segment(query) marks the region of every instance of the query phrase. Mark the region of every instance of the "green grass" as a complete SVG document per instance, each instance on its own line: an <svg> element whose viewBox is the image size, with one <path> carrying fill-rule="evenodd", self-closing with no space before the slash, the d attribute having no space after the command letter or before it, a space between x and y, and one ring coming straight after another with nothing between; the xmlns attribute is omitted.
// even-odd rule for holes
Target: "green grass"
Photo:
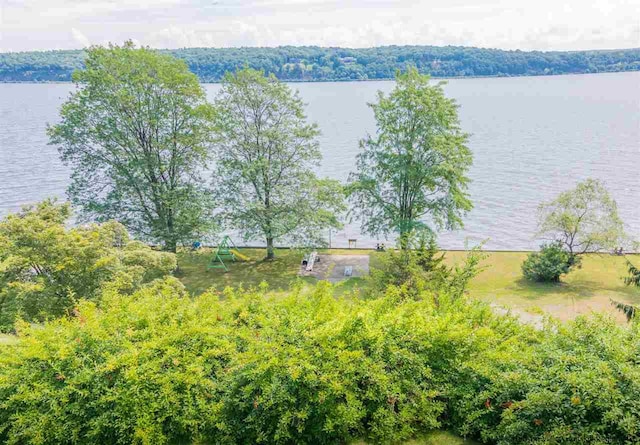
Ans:
<svg viewBox="0 0 640 445"><path fill-rule="evenodd" d="M449 432L445 431L436 431L424 436L405 443L407 445L472 445L478 443L468 439L464 439L457 436Z"/></svg>
<svg viewBox="0 0 640 445"><path fill-rule="evenodd" d="M627 274L626 259L622 257L605 254L600 255L592 254L583 257L582 267L561 278L561 283L535 283L524 279L521 270L521 264L528 254L519 252L491 252L482 264L486 268L470 283L469 293L479 299L510 307L519 308L531 313L543 311L548 312L562 319L572 318L576 315L594 310L599 311L612 311L610 299L636 304L640 304L640 290L625 285L623 279ZM465 252L447 252L447 259L452 263L460 261L464 258ZM640 256L629 256L630 261L640 263Z"/></svg>
<svg viewBox="0 0 640 445"><path fill-rule="evenodd" d="M201 249L195 252L186 251L178 253L179 271L176 275L193 295L198 295L210 288L221 290L228 286L235 287L242 286L246 288L259 286L263 281L268 283L271 290L278 291L287 291L293 282L299 279L310 284L317 282L316 278L308 277L297 277L303 253L299 250L287 249L276 249L276 259L268 261L264 260L265 254L265 249L242 249L238 251L248 257L249 261L225 262L230 271L226 272L222 269L214 269L208 270L207 266L213 256L213 251L209 249ZM354 277L337 284L334 291L337 295L350 292L362 286L364 279ZM332 250L331 253L338 254L351 252L362 254L363 250Z"/></svg>
<svg viewBox="0 0 640 445"><path fill-rule="evenodd" d="M612 311L609 298L634 304L640 304L640 290L624 285L622 278L627 274L625 257L609 255L585 255L581 268L562 278L562 282L557 284L544 284L529 282L522 277L521 265L527 254L522 252L490 252L482 264L486 268L470 283L469 292L472 296L493 303L517 309L532 314L550 313L562 319L568 319L589 311ZM228 286L257 286L263 281L267 282L273 291L286 291L297 277L302 251L278 248L275 261L264 261L265 250L261 249L239 249L251 260L227 264L230 270L226 273L221 269L206 270L213 253L208 248L195 252L179 252L180 271L178 276L193 295L197 295L212 287L220 290ZM348 293L365 286L367 281L357 278L352 278L337 284L336 295ZM371 254L373 266L378 253L369 250L331 250L335 254ZM464 260L466 252L446 252L447 261L451 264ZM640 265L640 256L635 256L630 259ZM301 278L308 283L315 283L314 278Z"/></svg>
<svg viewBox="0 0 640 445"><path fill-rule="evenodd" d="M207 266L213 256L212 249L201 249L194 252L180 252L178 257L179 265L179 271L178 276L192 294L197 295L212 287L220 290L228 286L236 287L241 285L245 287L258 286L262 281L266 281L273 290L285 290L289 287L291 282L297 278L298 266L302 255L298 251L286 249L276 250L276 259L269 261L263 261L265 253L263 249L240 249L241 253L249 257L250 261L225 262L230 271L226 272L222 269L214 269L208 270Z"/></svg>
<svg viewBox="0 0 640 445"><path fill-rule="evenodd" d="M447 431L442 431L434 431L426 435L401 443L404 445L474 445L479 443L470 440L461 438ZM353 445L364 445L367 443L363 441L358 441L351 444Z"/></svg>

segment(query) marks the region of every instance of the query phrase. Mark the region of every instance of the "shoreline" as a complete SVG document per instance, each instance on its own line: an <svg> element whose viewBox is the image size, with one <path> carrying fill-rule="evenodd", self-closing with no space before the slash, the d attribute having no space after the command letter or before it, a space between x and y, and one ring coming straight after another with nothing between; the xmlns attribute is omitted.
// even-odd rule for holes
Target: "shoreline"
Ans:
<svg viewBox="0 0 640 445"><path fill-rule="evenodd" d="M606 75L628 73L640 73L640 68L635 70L607 71L584 73L559 73L537 74L509 75L495 75L451 76L444 77L436 76L430 76L434 80L452 80L475 79L496 79L519 78L524 78L528 77L533 78L548 77L571 76L600 75ZM394 81L396 78L375 78L373 79L324 79L302 80L281 80L285 83L340 83L375 82ZM22 81L0 80L0 84L73 84L73 81L60 81L54 80L48 81L26 80ZM200 81L201 84L210 85L214 85L221 84L221 81Z"/></svg>
<svg viewBox="0 0 640 445"><path fill-rule="evenodd" d="M353 251L355 255L359 252L379 252L374 247L358 247L354 248L342 247L317 247L313 248L303 247L281 246L275 246L275 250L315 250L322 252L341 251L339 252ZM522 253L526 254L530 253L539 252L539 250L508 250L486 249L479 249L480 252L489 254L496 253ZM586 252L584 255L610 256L623 258L627 255L640 255L640 251L626 251L621 255L614 254L610 252ZM237 249L253 249L258 250L267 249L264 245L245 245L234 247ZM438 252L468 252L473 249L438 248ZM211 249L217 248L217 244L202 244L200 248ZM380 252L399 250L395 247L389 245L385 250ZM160 246L152 244L148 244L153 248L159 248ZM190 251L190 247L184 246L181 248Z"/></svg>

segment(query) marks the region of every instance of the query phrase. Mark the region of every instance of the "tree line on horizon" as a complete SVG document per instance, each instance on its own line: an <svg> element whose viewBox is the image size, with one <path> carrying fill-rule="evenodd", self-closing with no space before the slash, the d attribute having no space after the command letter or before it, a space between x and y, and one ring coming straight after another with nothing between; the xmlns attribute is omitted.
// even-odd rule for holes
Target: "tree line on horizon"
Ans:
<svg viewBox="0 0 640 445"><path fill-rule="evenodd" d="M508 76L568 74L632 71L640 70L640 48L612 50L570 51L528 51L449 46L391 46L368 48L329 48L310 46L284 46L272 48L187 48L157 51L183 60L202 82L220 82L227 71L234 71L245 66L274 75L282 81L339 81L385 79L393 79L397 70L404 70L409 65L415 66L419 72L435 77ZM37 82L58 81L70 81L73 70L84 68L85 50L62 50L7 53L0 54L0 82L12 82L29 81Z"/></svg>

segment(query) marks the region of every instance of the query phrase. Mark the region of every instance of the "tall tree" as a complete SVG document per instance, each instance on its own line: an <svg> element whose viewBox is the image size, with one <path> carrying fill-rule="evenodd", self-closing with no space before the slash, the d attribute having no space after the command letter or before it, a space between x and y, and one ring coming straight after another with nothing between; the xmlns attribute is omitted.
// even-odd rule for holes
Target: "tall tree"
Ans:
<svg viewBox="0 0 640 445"><path fill-rule="evenodd" d="M12 330L15 319L19 316L28 321L40 321L47 318L59 316L69 312L78 299L96 299L108 286L123 291L134 291L144 283L171 273L176 267L176 257L171 253L154 251L148 246L138 241L131 241L124 227L113 221L68 229L64 224L71 215L69 205L45 201L36 206L26 207L19 213L12 214L0 221L0 331Z"/></svg>
<svg viewBox="0 0 640 445"><path fill-rule="evenodd" d="M377 133L360 141L361 152L357 159L357 171L350 174L349 194L357 216L362 222L362 230L373 235L399 233L401 248L408 248L408 235L415 230L453 229L462 225L462 215L473 207L467 195L467 171L472 163L472 155L466 144L468 136L461 130L455 101L446 97L441 84L430 85L428 76L420 75L416 68L411 67L404 73L396 73L396 87L388 96L379 91L377 103L371 104L377 125Z"/></svg>
<svg viewBox="0 0 640 445"><path fill-rule="evenodd" d="M563 245L572 256L587 253L613 249L619 247L623 243L625 236L622 222L618 215L616 202L611 197L605 187L599 180L588 179L578 184L574 189L563 192L555 199L549 202L541 204L538 209L538 232L537 236L559 242Z"/></svg>
<svg viewBox="0 0 640 445"><path fill-rule="evenodd" d="M210 120L213 110L206 100L205 91L183 61L143 48L135 48L131 41L122 46L92 47L88 50L84 69L74 72L73 79L78 88L61 108L61 122L49 128L50 142L58 145L63 161L72 167L72 182L68 190L72 202L80 207L82 218L101 220L118 219L134 234L146 240L162 243L166 250L175 251L178 243L192 240L210 229L208 192L203 187L200 175L208 158Z"/></svg>
<svg viewBox="0 0 640 445"><path fill-rule="evenodd" d="M317 178L313 170L321 158L317 137L319 133L317 125L307 123L303 103L298 94L272 76L265 77L263 72L246 68L224 77L222 89L215 102L218 162L215 183L224 204L224 214L234 227L240 229L246 239L261 237L266 241L268 259L274 258L274 242L283 241L299 245L318 245L324 242L324 229L341 227L337 215L344 210L343 193L339 182Z"/></svg>

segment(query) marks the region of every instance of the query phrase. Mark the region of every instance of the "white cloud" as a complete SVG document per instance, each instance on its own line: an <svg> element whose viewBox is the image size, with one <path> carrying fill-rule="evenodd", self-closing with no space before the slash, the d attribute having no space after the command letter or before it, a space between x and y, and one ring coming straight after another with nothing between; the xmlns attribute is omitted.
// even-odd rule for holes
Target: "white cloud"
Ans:
<svg viewBox="0 0 640 445"><path fill-rule="evenodd" d="M88 43L120 42L129 39L154 47L202 47L309 45L361 47L396 44L464 45L516 49L560 50L640 47L640 0L564 0L424 0L150 0L4 0L2 47L9 50L18 50L83 47Z"/></svg>

